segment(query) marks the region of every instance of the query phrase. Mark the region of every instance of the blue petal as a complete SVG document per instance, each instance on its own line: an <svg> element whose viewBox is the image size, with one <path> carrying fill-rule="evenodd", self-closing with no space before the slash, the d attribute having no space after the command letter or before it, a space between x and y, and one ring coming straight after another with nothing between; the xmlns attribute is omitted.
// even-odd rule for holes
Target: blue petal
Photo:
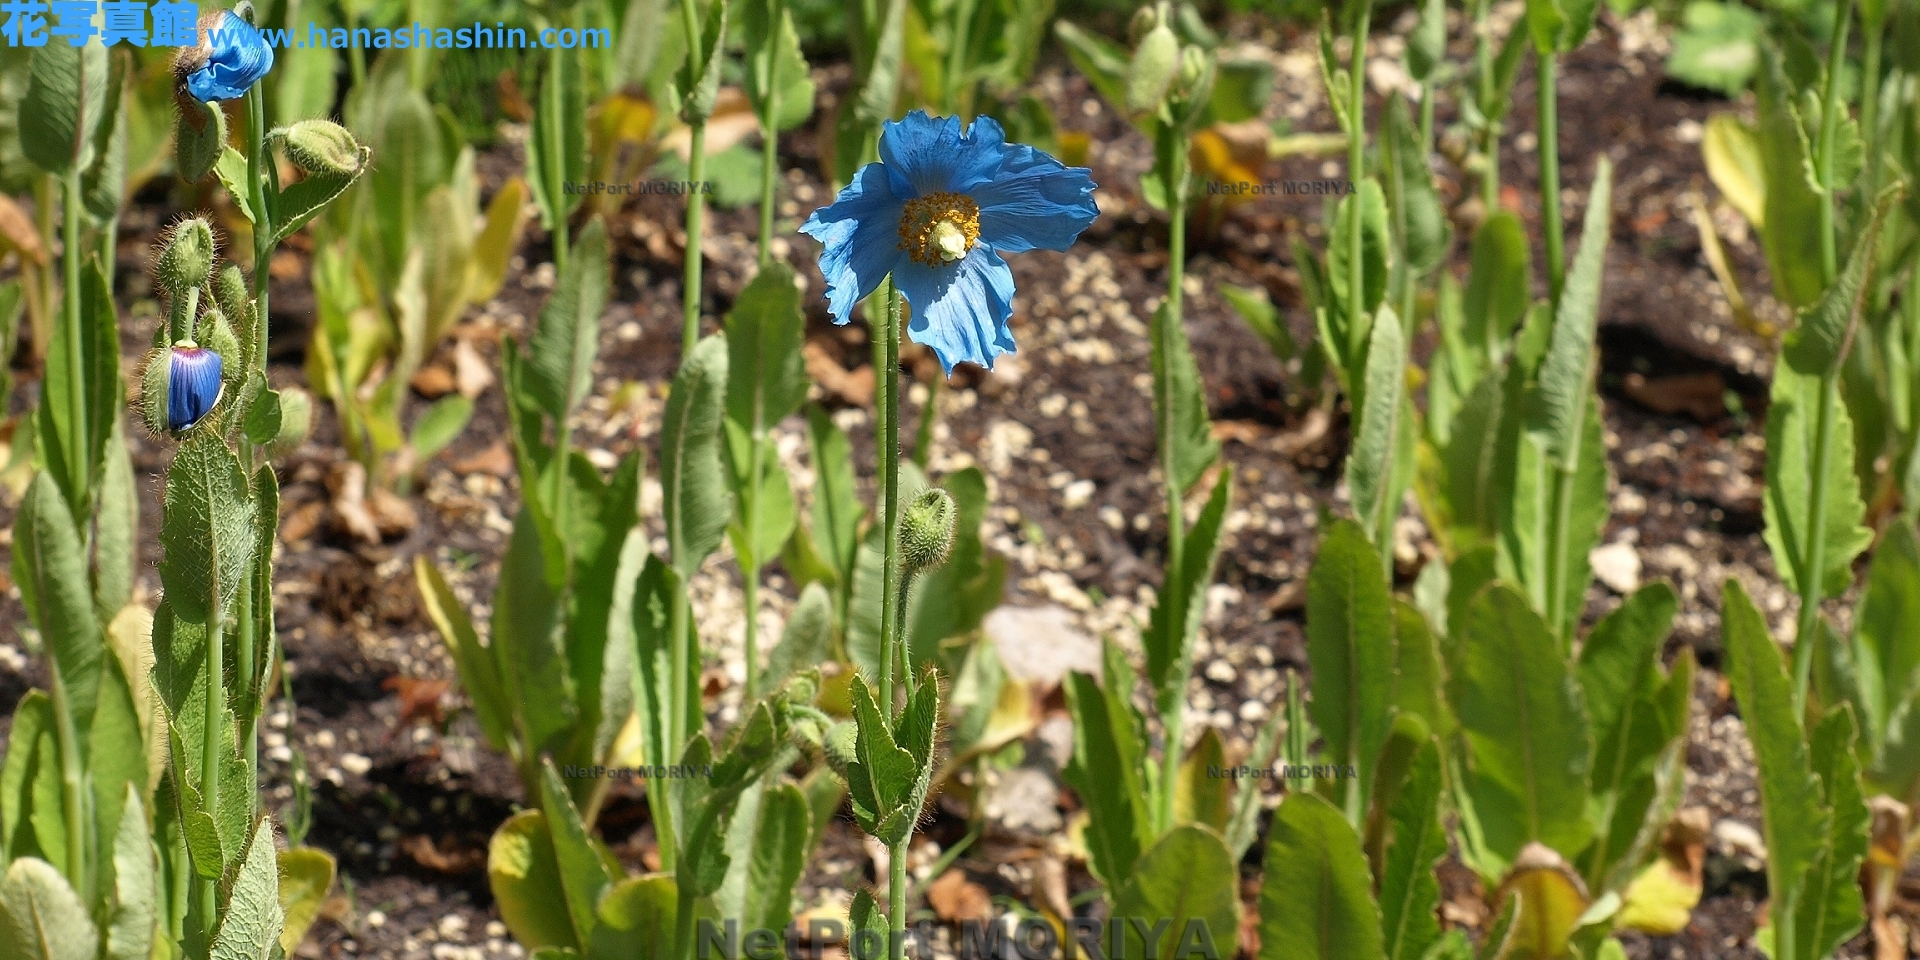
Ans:
<svg viewBox="0 0 1920 960"><path fill-rule="evenodd" d="M218 353L202 348L176 347L171 350L167 402L169 427L174 431L183 431L193 426L213 407L221 391L222 360Z"/></svg>
<svg viewBox="0 0 1920 960"><path fill-rule="evenodd" d="M1014 282L1009 266L990 248L983 244L975 246L960 262L931 267L902 258L895 275L905 299L913 306L908 331L914 341L932 348L949 374L958 362L972 362L992 369L996 356L1017 350L1010 328Z"/></svg>
<svg viewBox="0 0 1920 960"><path fill-rule="evenodd" d="M1048 154L1027 145L1014 145L1007 149L1004 162L994 178L973 188L970 194L980 208L981 239L1002 253L1018 253L1033 249L1066 250L1099 214L1093 196L1095 185L1087 168L1069 168Z"/></svg>
<svg viewBox="0 0 1920 960"><path fill-rule="evenodd" d="M819 263L828 286L829 307L835 323L845 324L856 304L871 294L897 262L904 260L899 249L899 226L905 203L894 195L892 182L883 164L871 163L861 169L830 206L815 210L800 230L825 244Z"/></svg>
<svg viewBox="0 0 1920 960"><path fill-rule="evenodd" d="M1002 128L989 117L978 117L970 129L963 132L958 117L934 118L920 110L913 110L901 121L884 123L879 143L879 155L890 171L911 187L915 196L944 191L969 192L974 186L991 180L1000 166L1007 149Z"/></svg>
<svg viewBox="0 0 1920 960"><path fill-rule="evenodd" d="M187 76L188 93L202 102L238 99L270 70L274 61L272 48L256 28L231 11L226 11L218 26L206 31L211 48L206 63Z"/></svg>

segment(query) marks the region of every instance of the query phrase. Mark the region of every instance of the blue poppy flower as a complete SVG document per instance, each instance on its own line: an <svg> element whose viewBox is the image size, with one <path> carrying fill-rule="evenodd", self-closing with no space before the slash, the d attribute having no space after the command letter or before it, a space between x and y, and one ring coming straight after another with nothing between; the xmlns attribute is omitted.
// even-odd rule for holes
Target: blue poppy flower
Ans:
<svg viewBox="0 0 1920 960"><path fill-rule="evenodd" d="M204 27L205 40L199 52L206 57L186 78L188 93L200 102L211 102L238 99L270 70L274 61L273 50L257 28L232 11L224 11L215 24Z"/></svg>
<svg viewBox="0 0 1920 960"><path fill-rule="evenodd" d="M1009 327L1014 289L1013 274L1001 255L1037 249L1066 250L1097 215L1089 169L1068 167L1034 147L1007 143L999 123L983 115L964 131L957 117L935 118L917 109L900 121L885 123L879 142L880 161L863 166L830 206L815 211L800 229L826 245L820 259L834 322L847 323L854 305L869 296L890 273L912 309L908 330L913 340L933 349L949 374L958 362L971 362L992 368L995 356L1017 349Z"/></svg>
<svg viewBox="0 0 1920 960"><path fill-rule="evenodd" d="M213 350L188 346L175 346L170 349L167 394L167 417L169 429L175 432L185 431L200 421L211 409L219 397L222 385L222 357Z"/></svg>

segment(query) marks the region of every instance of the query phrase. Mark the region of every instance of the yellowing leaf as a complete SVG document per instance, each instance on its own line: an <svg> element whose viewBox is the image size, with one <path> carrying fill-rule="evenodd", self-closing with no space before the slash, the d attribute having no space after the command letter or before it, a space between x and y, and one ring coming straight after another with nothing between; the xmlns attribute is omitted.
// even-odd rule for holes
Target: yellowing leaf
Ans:
<svg viewBox="0 0 1920 960"><path fill-rule="evenodd" d="M1705 162L1710 178L1732 206L1757 228L1764 226L1765 214L1766 183L1757 131L1732 113L1716 113L1707 122L1702 146Z"/></svg>

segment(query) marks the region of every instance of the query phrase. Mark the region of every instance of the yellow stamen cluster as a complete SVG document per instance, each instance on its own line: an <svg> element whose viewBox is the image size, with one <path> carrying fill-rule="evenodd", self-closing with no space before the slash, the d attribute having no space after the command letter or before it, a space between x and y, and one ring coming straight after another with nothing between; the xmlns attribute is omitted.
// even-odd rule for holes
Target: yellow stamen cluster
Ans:
<svg viewBox="0 0 1920 960"><path fill-rule="evenodd" d="M936 266L957 261L964 257L979 239L979 206L969 197L955 192L936 192L907 202L899 226L900 246L912 260L923 265Z"/></svg>

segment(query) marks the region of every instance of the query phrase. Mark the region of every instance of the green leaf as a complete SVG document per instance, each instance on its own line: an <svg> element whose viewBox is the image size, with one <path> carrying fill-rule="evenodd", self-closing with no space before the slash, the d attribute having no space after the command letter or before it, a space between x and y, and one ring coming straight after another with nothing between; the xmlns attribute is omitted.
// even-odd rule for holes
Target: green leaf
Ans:
<svg viewBox="0 0 1920 960"><path fill-rule="evenodd" d="M805 121L814 108L815 90L790 11L785 4L762 0L749 0L738 8L741 34L748 55L746 93L757 117L767 117L770 96L777 98L776 132L793 129ZM777 7L781 11L779 24L772 23L772 10Z"/></svg>
<svg viewBox="0 0 1920 960"><path fill-rule="evenodd" d="M1822 597L1838 594L1851 585L1851 561L1872 542L1872 532L1862 524L1867 514L1854 470L1853 429L1845 403L1830 393L1831 419L1824 497L1824 545L1820 572L1805 569L1811 555L1813 468L1818 441L1818 410L1822 390L1838 391L1818 374L1801 373L1791 362L1776 364L1767 416L1764 513L1766 541L1785 588L1800 595L1808 578L1817 576Z"/></svg>
<svg viewBox="0 0 1920 960"><path fill-rule="evenodd" d="M1594 376L1598 358L1595 336L1606 248L1610 233L1611 162L1602 155L1591 191L1582 229L1581 245L1569 270L1553 324L1551 341L1539 373L1538 404L1529 410L1529 432L1535 434L1549 459L1564 472L1578 468L1589 405L1594 397Z"/></svg>
<svg viewBox="0 0 1920 960"><path fill-rule="evenodd" d="M1092 872L1112 889L1124 882L1151 837L1146 788L1141 776L1145 765L1143 725L1130 701L1136 678L1123 653L1109 638L1103 643L1105 674L1104 687L1085 674L1074 671L1067 676L1064 686L1073 723L1074 750L1063 777L1077 792L1090 811L1086 839Z"/></svg>
<svg viewBox="0 0 1920 960"><path fill-rule="evenodd" d="M671 561L682 577L691 577L702 561L719 546L733 509L722 463L721 426L729 361L726 340L712 335L696 345L683 362L668 399L661 432L660 477L664 496L662 510L672 552Z"/></svg>
<svg viewBox="0 0 1920 960"><path fill-rule="evenodd" d="M1801 312L1799 325L1788 336L1783 346L1783 356L1800 373L1815 375L1838 373L1844 361L1871 291L1866 282L1875 259L1878 243L1887 212L1900 194L1899 187L1889 187L1875 200L1871 217L1854 246L1841 273L1812 307Z"/></svg>
<svg viewBox="0 0 1920 960"><path fill-rule="evenodd" d="M1177 708L1186 696L1185 686L1191 670L1193 643L1205 617L1205 593L1211 585L1220 547L1219 538L1231 496L1232 470L1221 470L1210 495L1193 526L1185 532L1180 570L1169 570L1142 641L1150 678L1163 711Z"/></svg>
<svg viewBox="0 0 1920 960"><path fill-rule="evenodd" d="M864 678L856 676L852 686L854 719L857 725L856 760L848 765L847 779L856 820L866 832L878 836L881 822L896 811L917 772L917 765L912 754L897 745L890 726L883 717Z"/></svg>
<svg viewBox="0 0 1920 960"><path fill-rule="evenodd" d="M1814 773L1802 724L1794 704L1787 666L1767 630L1766 621L1737 580L1729 579L1724 588L1722 624L1728 675L1755 753L1766 847L1769 897L1778 910L1796 909L1809 872L1821 856L1831 825L1831 811L1823 802L1821 786ZM1789 953L1775 953L1784 959Z"/></svg>
<svg viewBox="0 0 1920 960"><path fill-rule="evenodd" d="M118 658L110 654L105 656L97 703L88 737L86 773L93 798L94 836L103 844L121 829L128 789L132 789L144 797L148 779L147 742L142 732L132 690ZM98 877L103 891L111 884L111 877ZM145 824L145 815L142 811L140 823Z"/></svg>
<svg viewBox="0 0 1920 960"><path fill-rule="evenodd" d="M181 115L176 125L175 140L175 169L182 179L191 184L202 180L213 170L225 148L228 135L225 114L218 104L207 104L190 97L179 99Z"/></svg>
<svg viewBox="0 0 1920 960"><path fill-rule="evenodd" d="M1817 859L1810 870L1794 927L1799 947L1793 955L1810 958L1830 957L1863 926L1866 918L1859 876L1862 861L1867 856L1872 818L1863 796L1853 747L1856 733L1851 712L1843 706L1828 712L1812 733L1811 758L1832 815Z"/></svg>
<svg viewBox="0 0 1920 960"><path fill-rule="evenodd" d="M112 863L112 892L108 903L105 960L148 960L152 950L158 902L156 865L153 841L149 834L140 786L128 783L124 788L119 822L113 834Z"/></svg>
<svg viewBox="0 0 1920 960"><path fill-rule="evenodd" d="M1228 766L1224 746L1215 727L1205 727L1194 747L1179 764L1177 781L1175 785L1174 823L1197 823L1217 831L1225 831L1232 809L1230 781L1218 774L1219 770Z"/></svg>
<svg viewBox="0 0 1920 960"><path fill-rule="evenodd" d="M759 272L741 292L725 322L728 361L726 399L727 417L755 435L761 435L798 409L806 397L809 382L803 369L800 348L805 332L805 321L792 268L779 262Z"/></svg>
<svg viewBox="0 0 1920 960"><path fill-rule="evenodd" d="M590 943L597 905L616 878L597 849L551 759L547 757L541 764L540 798L555 856L562 890L577 940Z"/></svg>
<svg viewBox="0 0 1920 960"><path fill-rule="evenodd" d="M91 729L102 676L104 646L89 586L82 543L66 504L50 474L38 473L23 499L14 523L13 576L20 586L22 600L51 655L51 666L68 696L67 709L77 732L84 736Z"/></svg>
<svg viewBox="0 0 1920 960"><path fill-rule="evenodd" d="M1387 286L1389 255L1391 247L1388 208L1385 193L1376 179L1368 177L1358 185L1356 194L1348 194L1340 200L1330 226L1327 259L1328 291L1330 295L1329 312L1341 335L1341 343L1349 345L1344 365L1350 372L1359 359L1352 347L1366 342L1368 330L1349 330L1353 268L1350 263L1352 231L1357 210L1361 235L1360 291L1362 312L1370 314L1383 302Z"/></svg>
<svg viewBox="0 0 1920 960"><path fill-rule="evenodd" d="M1401 419L1406 409L1405 386L1406 348L1399 319L1391 308L1381 308L1374 318L1366 359L1363 392L1358 402L1361 408L1357 433L1346 464L1346 479L1355 516L1374 536L1388 534L1400 508L1401 492L1393 481L1402 432L1412 428ZM1391 551L1391 542L1381 546Z"/></svg>
<svg viewBox="0 0 1920 960"><path fill-rule="evenodd" d="M1580 46L1592 28L1598 6L1597 0L1528 0L1526 7L1527 25L1539 56L1568 53Z"/></svg>
<svg viewBox="0 0 1920 960"><path fill-rule="evenodd" d="M1686 4L1681 13L1681 27L1673 34L1671 51L1665 65L1666 75L1683 83L1715 91L1734 99L1744 93L1760 64L1760 42L1765 30L1763 14L1744 5L1715 3L1710 0L1695 0Z"/></svg>
<svg viewBox="0 0 1920 960"><path fill-rule="evenodd" d="M1800 127L1792 105L1793 89L1785 74L1779 51L1769 45L1762 48L1762 65L1756 86L1760 152L1764 191L1764 217L1761 233L1769 273L1778 297L1792 307L1799 308L1816 302L1824 288L1819 233L1807 226L1818 222L1819 206L1828 202L1814 191L1804 175L1806 160Z"/></svg>
<svg viewBox="0 0 1920 960"><path fill-rule="evenodd" d="M1268 344L1275 357L1284 363L1296 356L1298 348L1284 319L1277 308L1271 302L1264 288L1221 285L1218 289L1219 294L1251 330Z"/></svg>
<svg viewBox="0 0 1920 960"><path fill-rule="evenodd" d="M1154 314L1149 335L1152 341L1151 362L1160 461L1170 468L1167 482L1180 494L1190 490L1219 455L1219 442L1213 438L1202 383L1183 324L1163 304Z"/></svg>
<svg viewBox="0 0 1920 960"><path fill-rule="evenodd" d="M110 58L108 79L101 105L104 112L96 123L92 136L90 160L83 174L81 189L85 209L94 226L103 227L118 215L125 191L128 144L128 111L130 107L126 84L134 63L131 58Z"/></svg>
<svg viewBox="0 0 1920 960"><path fill-rule="evenodd" d="M606 303L610 282L607 235L603 224L597 218L585 228L575 242L567 267L556 283L555 292L541 312L538 327L530 343L525 386L544 411L557 422L564 423L574 407L591 391L593 361L597 352L600 317Z"/></svg>
<svg viewBox="0 0 1920 960"><path fill-rule="evenodd" d="M1394 704L1396 714L1418 716L1433 734L1444 739L1451 736L1454 726L1452 715L1446 704L1444 692L1445 681L1437 636L1425 614L1416 606L1396 597L1393 602L1395 633Z"/></svg>
<svg viewBox="0 0 1920 960"><path fill-rule="evenodd" d="M1054 23L1054 33L1077 70L1110 105L1124 109L1126 102L1126 90L1131 57L1127 50L1110 40L1065 20L1059 20Z"/></svg>
<svg viewBox="0 0 1920 960"><path fill-rule="evenodd" d="M1528 842L1539 842L1567 856L1580 852L1592 830L1585 815L1591 744L1579 690L1556 637L1519 592L1502 582L1479 593L1455 628L1457 646L1452 652L1449 698L1465 737L1470 769L1464 786L1471 799L1491 853L1511 863Z"/></svg>
<svg viewBox="0 0 1920 960"><path fill-rule="evenodd" d="M12 860L30 856L57 863L66 863L64 825L59 790L59 765L54 731L55 723L51 700L43 691L29 690L16 709L9 732L6 754L0 764L0 859Z"/></svg>
<svg viewBox="0 0 1920 960"><path fill-rule="evenodd" d="M621 958L625 960L664 958L664 945L674 943L678 888L670 874L623 878L609 890L599 905L589 957Z"/></svg>
<svg viewBox="0 0 1920 960"><path fill-rule="evenodd" d="M763 779L743 790L731 816L727 841L731 869L716 898L721 916L739 920L742 929L785 930L791 920L794 891L804 867L812 835L811 816L805 795L794 784L769 784Z"/></svg>
<svg viewBox="0 0 1920 960"><path fill-rule="evenodd" d="M158 570L169 601L182 618L204 623L211 610L226 610L225 603L236 596L240 580L251 559L255 505L248 495L248 482L235 455L217 434L202 429L182 444L167 474L161 535L164 551Z"/></svg>
<svg viewBox="0 0 1920 960"><path fill-rule="evenodd" d="M1664 678L1659 659L1678 607L1678 598L1670 586L1661 581L1639 589L1593 628L1580 648L1577 672L1597 751L1591 788L1597 793L1623 788L1637 765L1654 759L1633 751L1636 727L1651 721L1656 735L1673 733L1659 731L1659 718L1651 715ZM1664 735L1656 744L1664 747Z"/></svg>
<svg viewBox="0 0 1920 960"><path fill-rule="evenodd" d="M881 5L879 30L871 34L871 47L856 48L856 74L861 74L856 95L851 95L840 110L832 150L834 180L839 183L850 182L860 166L876 157L880 122L893 117L901 83L905 41L907 0L885 0Z"/></svg>
<svg viewBox="0 0 1920 960"><path fill-rule="evenodd" d="M1456 556L1492 542L1500 528L1503 488L1511 484L1512 461L1500 455L1507 408L1503 370L1490 370L1474 387L1454 417L1443 461L1444 481L1441 488L1447 505Z"/></svg>
<svg viewBox="0 0 1920 960"><path fill-rule="evenodd" d="M322 909L332 886L336 870L333 858L326 853L312 848L297 848L278 852L277 859L279 878L279 894L285 921L279 940L280 949L287 956L293 956Z"/></svg>
<svg viewBox="0 0 1920 960"><path fill-rule="evenodd" d="M807 411L811 457L816 479L813 499L811 536L841 582L846 583L853 575L859 543L858 529L864 512L855 490L850 443L825 410L818 406L808 406Z"/></svg>
<svg viewBox="0 0 1920 960"><path fill-rule="evenodd" d="M728 5L727 0L711 0L708 6L707 20L700 33L700 43L691 45L678 80L678 86L683 98L681 112L683 120L690 124L703 121L713 113L725 58L725 33Z"/></svg>
<svg viewBox="0 0 1920 960"><path fill-rule="evenodd" d="M62 43L52 43L34 50L30 63L30 83L20 106L19 146L27 159L55 176L90 166L97 131L105 115L110 74L107 50L98 44L76 47Z"/></svg>
<svg viewBox="0 0 1920 960"><path fill-rule="evenodd" d="M553 740L569 731L579 718L575 680L570 674L564 639L564 597L547 578L547 562L525 503L515 519L502 566L492 619L491 639L501 672L506 704L518 705L521 715L518 733L528 747L537 751L550 748Z"/></svg>
<svg viewBox="0 0 1920 960"><path fill-rule="evenodd" d="M1389 186L1393 193L1391 200L1402 223L1405 263L1401 265L1415 276L1423 275L1440 265L1451 245L1452 229L1434 183L1427 150L1405 101L1396 96L1389 100L1386 117L1385 145L1389 151ZM1443 10L1438 0L1425 0L1426 5ZM1422 29L1429 12L1423 12Z"/></svg>
<svg viewBox="0 0 1920 960"><path fill-rule="evenodd" d="M537 810L524 810L509 818L495 833L490 842L487 866L490 889L498 904L501 918L520 945L531 952L550 947L575 948L578 944L562 887L560 870L545 817Z"/></svg>
<svg viewBox="0 0 1920 960"><path fill-rule="evenodd" d="M284 923L278 888L279 881L272 824L263 818L255 829L221 915L219 928L213 939L210 960L269 960L273 946L277 946Z"/></svg>
<svg viewBox="0 0 1920 960"><path fill-rule="evenodd" d="M466 610L453 593L443 577L424 554L416 554L414 571L426 612L438 629L456 668L456 672L489 745L502 752L506 751L512 732L511 706L507 700L493 649L482 645Z"/></svg>
<svg viewBox="0 0 1920 960"><path fill-rule="evenodd" d="M1873 555L1863 596L1857 613L1852 658L1861 699L1867 710L1862 722L1868 743L1877 747L1894 709L1915 689L1914 670L1920 663L1920 644L1914 641L1912 625L1920 622L1920 540L1911 524L1898 520L1888 527Z"/></svg>
<svg viewBox="0 0 1920 960"><path fill-rule="evenodd" d="M1124 955L1116 944L1116 955L1161 957L1220 955L1235 949L1239 926L1239 903L1234 863L1218 833L1199 825L1185 824L1173 827L1142 854L1116 900L1116 915L1145 918L1157 929L1166 920L1165 930L1154 943L1143 942L1140 928L1128 923Z"/></svg>
<svg viewBox="0 0 1920 960"><path fill-rule="evenodd" d="M826 589L816 582L804 588L785 625L779 640L770 653L766 669L762 676L762 684L767 689L776 689L789 677L802 670L832 659L833 618L832 599Z"/></svg>
<svg viewBox="0 0 1920 960"><path fill-rule="evenodd" d="M649 765L670 764L676 760L678 744L668 743L668 733L673 724L671 693L677 685L693 690L699 664L692 661L682 665L686 673L676 679L673 660L673 608L678 597L684 594L684 582L673 568L653 554L648 556L635 586L631 609L634 644L633 695L635 715L640 728L645 760ZM656 818L665 806L651 799ZM689 712L698 705L688 705Z"/></svg>
<svg viewBox="0 0 1920 960"><path fill-rule="evenodd" d="M1310 792L1289 793L1274 815L1263 860L1264 878L1259 901L1261 960L1385 960L1381 911L1374 901L1367 862L1357 835L1341 813Z"/></svg>
<svg viewBox="0 0 1920 960"><path fill-rule="evenodd" d="M1436 911L1441 896L1435 866L1447 854L1448 840L1440 819L1440 801L1444 787L1438 742L1430 739L1418 746L1407 775L1388 811L1392 834L1386 853L1380 886L1384 957L1388 960L1419 960L1439 938L1441 931Z"/></svg>
<svg viewBox="0 0 1920 960"><path fill-rule="evenodd" d="M372 164L373 149L363 145L358 149L358 166L351 175L322 172L308 172L299 181L282 186L279 191L267 193L268 205L273 217L275 243L282 242L291 237L347 191ZM239 208L244 212L248 208L242 203Z"/></svg>
<svg viewBox="0 0 1920 960"><path fill-rule="evenodd" d="M87 911L64 877L48 863L32 857L13 860L0 884L0 943L8 960L96 960L99 937Z"/></svg>
<svg viewBox="0 0 1920 960"><path fill-rule="evenodd" d="M473 413L473 401L456 392L443 397L432 404L415 422L409 442L419 462L423 463L437 455L464 431Z"/></svg>
<svg viewBox="0 0 1920 960"><path fill-rule="evenodd" d="M1312 685L1311 716L1324 739L1325 752L1333 763L1357 767L1358 776L1351 782L1358 793L1358 809L1365 810L1365 799L1380 752L1391 730L1393 718L1393 669L1395 658L1393 606L1377 552L1359 523L1336 519L1327 530L1309 575L1307 605L1307 653Z"/></svg>
<svg viewBox="0 0 1920 960"><path fill-rule="evenodd" d="M1496 360L1507 352L1507 341L1524 316L1531 299L1531 265L1529 247L1518 217L1510 211L1502 210L1487 218L1475 234L1471 245L1470 266L1463 304L1466 318L1466 340L1484 356Z"/></svg>
<svg viewBox="0 0 1920 960"><path fill-rule="evenodd" d="M1406 53L1408 73L1415 80L1423 83L1433 77L1436 69L1445 61L1446 34L1446 6L1443 0L1421 0L1419 19L1408 39Z"/></svg>
<svg viewBox="0 0 1920 960"><path fill-rule="evenodd" d="M1709 177L1729 203L1756 227L1764 228L1767 184L1758 130L1733 113L1721 112L1712 115L1706 125L1702 148ZM1698 0L1693 6L1738 10L1752 16L1744 7L1738 8Z"/></svg>
<svg viewBox="0 0 1920 960"><path fill-rule="evenodd" d="M588 134L586 124L588 106L582 64L579 57L563 56L548 58L549 69L542 74L533 119L526 142L528 156L527 169L544 229L565 231L567 215L581 203L581 195L566 193L563 185L583 180L587 173ZM563 186L560 196L550 195L552 186Z"/></svg>

